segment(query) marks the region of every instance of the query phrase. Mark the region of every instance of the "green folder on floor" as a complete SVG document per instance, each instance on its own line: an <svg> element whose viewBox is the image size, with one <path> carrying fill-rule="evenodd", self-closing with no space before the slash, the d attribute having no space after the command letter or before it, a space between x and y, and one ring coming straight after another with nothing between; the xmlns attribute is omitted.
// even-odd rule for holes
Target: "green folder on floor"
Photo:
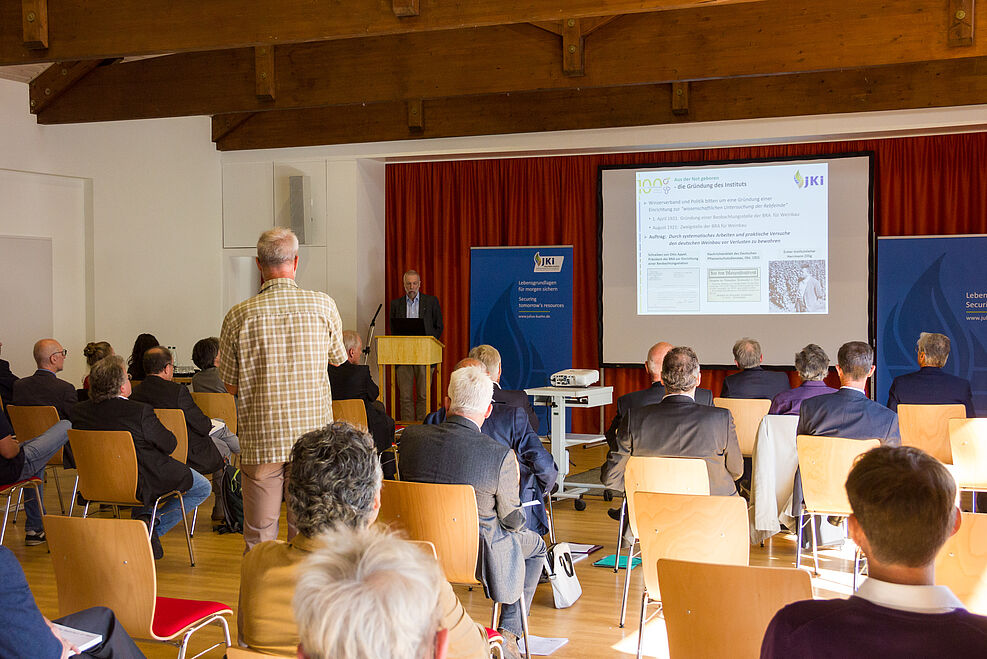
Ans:
<svg viewBox="0 0 987 659"><path fill-rule="evenodd" d="M593 563L594 566L613 568L616 560L616 555L609 555ZM619 568L626 568L627 562L627 556L620 556ZM636 556L633 560L631 569L638 567L641 563L641 558Z"/></svg>

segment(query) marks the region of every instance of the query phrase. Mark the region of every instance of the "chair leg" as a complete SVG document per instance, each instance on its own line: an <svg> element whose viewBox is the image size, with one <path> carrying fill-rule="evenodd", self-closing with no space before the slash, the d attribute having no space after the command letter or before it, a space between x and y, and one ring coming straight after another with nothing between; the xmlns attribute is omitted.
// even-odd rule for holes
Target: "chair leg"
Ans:
<svg viewBox="0 0 987 659"><path fill-rule="evenodd" d="M800 568L800 564L802 555L802 549L801 549L803 533L804 511L800 510L798 519L797 536L796 559L795 565L796 569Z"/></svg>
<svg viewBox="0 0 987 659"><path fill-rule="evenodd" d="M2 545L8 520L10 504L12 496L12 493L8 492L7 496L3 526L0 530L0 545Z"/></svg>
<svg viewBox="0 0 987 659"><path fill-rule="evenodd" d="M76 502L76 498L78 490L78 476L76 476L74 484L71 498L70 503L69 514L70 518L74 512L74 507Z"/></svg>
<svg viewBox="0 0 987 659"><path fill-rule="evenodd" d="M810 529L811 535L814 566L814 575L818 577L819 575L818 555L817 548L816 521L816 514L810 514Z"/></svg>
<svg viewBox="0 0 987 659"><path fill-rule="evenodd" d="M491 623L490 627L495 630L497 630L498 626L500 610L500 602L494 602L493 605Z"/></svg>
<svg viewBox="0 0 987 659"><path fill-rule="evenodd" d="M187 515L184 506L184 502L182 494L178 493L183 522L185 529L188 547L190 564L191 567L195 567L194 556L192 544L192 540Z"/></svg>
<svg viewBox="0 0 987 659"><path fill-rule="evenodd" d="M63 497L60 485L60 480L57 473L57 467L52 467L50 472L54 481L62 515L65 516L65 508L64 504Z"/></svg>
<svg viewBox="0 0 987 659"><path fill-rule="evenodd" d="M633 561L635 554L634 549L637 544L637 540L635 537L631 542L628 548L628 553L624 571L625 576L621 608L619 620L619 627L623 628L625 624L626 612L629 590L629 581L632 569ZM619 554L617 559L619 563Z"/></svg>
<svg viewBox="0 0 987 659"><path fill-rule="evenodd" d="M190 531L190 536L194 536L197 514L198 507L196 507L196 508L193 512L193 516L192 525Z"/></svg>
<svg viewBox="0 0 987 659"><path fill-rule="evenodd" d="M82 517L85 518L87 517L88 513L89 506L89 502L87 501L84 507Z"/></svg>
<svg viewBox="0 0 987 659"><path fill-rule="evenodd" d="M550 493L545 496L545 502L549 523L549 538L551 543L555 545L556 541L554 519L554 513L552 505L552 498Z"/></svg>
<svg viewBox="0 0 987 659"><path fill-rule="evenodd" d="M972 502L971 511L976 514L977 510L977 491L975 490L971 492L972 498ZM15 517L16 515L16 509L15 511Z"/></svg>
<svg viewBox="0 0 987 659"><path fill-rule="evenodd" d="M639 637L637 651L637 659L642 659L643 653L643 640L646 617L646 609L648 602L648 595L646 590L642 595L642 599L639 624Z"/></svg>
<svg viewBox="0 0 987 659"><path fill-rule="evenodd" d="M857 583L858 573L860 561L860 551L859 547L855 547L854 565L853 570L853 575L852 586L853 592L857 592Z"/></svg>
<svg viewBox="0 0 987 659"><path fill-rule="evenodd" d="M523 593L519 601L521 612L522 630L525 647L524 655L525 659L531 659L529 635L528 630L528 612Z"/></svg>
<svg viewBox="0 0 987 659"><path fill-rule="evenodd" d="M626 511L626 500L625 498L621 508L620 518L618 528L618 538L615 563L613 570L615 574L618 573L619 567L619 559L623 544L623 529Z"/></svg>
<svg viewBox="0 0 987 659"><path fill-rule="evenodd" d="M23 487L18 490L18 495L17 500L13 514L13 519L12 517L11 523L16 525L18 513L22 506L23 496Z"/></svg>

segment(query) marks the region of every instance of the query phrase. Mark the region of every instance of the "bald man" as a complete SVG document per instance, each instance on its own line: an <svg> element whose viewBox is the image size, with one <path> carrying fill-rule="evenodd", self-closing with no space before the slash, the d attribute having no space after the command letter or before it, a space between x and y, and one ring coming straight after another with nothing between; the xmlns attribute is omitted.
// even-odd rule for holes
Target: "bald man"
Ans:
<svg viewBox="0 0 987 659"><path fill-rule="evenodd" d="M13 386L12 404L20 406L55 406L61 420L71 420L72 409L78 402L77 392L72 384L58 378L56 374L63 370L67 352L57 340L48 338L39 340L34 346L33 355L38 369L33 375L17 380Z"/></svg>

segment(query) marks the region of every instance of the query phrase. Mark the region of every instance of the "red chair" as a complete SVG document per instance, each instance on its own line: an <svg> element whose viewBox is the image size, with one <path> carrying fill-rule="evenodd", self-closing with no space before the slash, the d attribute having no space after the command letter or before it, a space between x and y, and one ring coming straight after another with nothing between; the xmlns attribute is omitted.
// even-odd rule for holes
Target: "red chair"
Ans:
<svg viewBox="0 0 987 659"><path fill-rule="evenodd" d="M9 516L11 499L15 495L19 495L25 488L32 487L35 489L37 500L41 502L41 493L40 486L42 482L39 478L32 477L28 479L20 481L0 487L0 496L6 496L5 514L2 527L0 527L0 544L2 544Z"/></svg>

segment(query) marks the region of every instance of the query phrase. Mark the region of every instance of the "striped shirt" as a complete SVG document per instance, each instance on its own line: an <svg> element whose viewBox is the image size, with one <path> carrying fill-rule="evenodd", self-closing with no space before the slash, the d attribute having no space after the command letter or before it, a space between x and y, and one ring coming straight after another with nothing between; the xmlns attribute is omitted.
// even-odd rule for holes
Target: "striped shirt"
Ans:
<svg viewBox="0 0 987 659"><path fill-rule="evenodd" d="M225 316L220 337L220 374L223 382L237 387L238 432L244 465L287 462L293 445L300 435L332 422L331 393L327 372L327 363L340 364L348 357L342 342L341 322L335 302L324 292L301 290L291 278L279 278L264 282L259 294L234 306Z"/></svg>

